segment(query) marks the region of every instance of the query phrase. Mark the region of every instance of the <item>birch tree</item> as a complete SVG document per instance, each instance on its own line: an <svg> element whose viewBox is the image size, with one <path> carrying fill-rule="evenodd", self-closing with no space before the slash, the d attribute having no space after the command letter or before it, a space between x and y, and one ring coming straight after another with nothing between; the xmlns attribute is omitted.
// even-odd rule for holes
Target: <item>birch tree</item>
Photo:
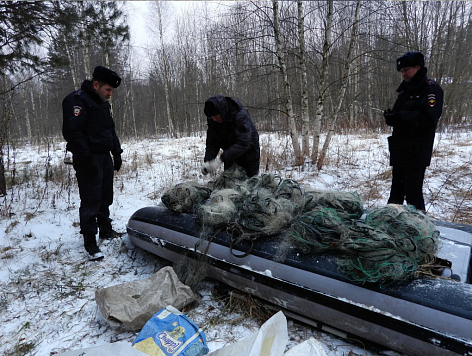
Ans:
<svg viewBox="0 0 472 356"><path fill-rule="evenodd" d="M333 13L333 0L328 0L328 9L324 34L324 38L322 54L321 76L320 81L317 101L316 118L315 116L313 139L312 155L311 155L313 164L317 163L318 158L321 130L321 124L324 115L325 99L327 87L330 48L332 39Z"/></svg>
<svg viewBox="0 0 472 356"><path fill-rule="evenodd" d="M273 4L274 34L276 46L276 54L284 86L284 103L285 109L288 119L290 134L295 157L295 165L301 165L303 161L301 153L298 135L293 107L290 83L288 79L287 71L283 46L281 37L279 19L279 4L277 0L273 0Z"/></svg>
<svg viewBox="0 0 472 356"><path fill-rule="evenodd" d="M302 132L302 153L304 157L308 157L310 153L309 146L309 133L310 123L309 114L308 91L307 73L306 64L306 52L305 39L304 22L303 5L303 1L297 1L298 15L298 28L299 42L300 54L301 86L301 110Z"/></svg>
<svg viewBox="0 0 472 356"><path fill-rule="evenodd" d="M330 123L329 124L329 130L317 163L318 170L321 170L326 156L330 141L334 133L334 129L337 118L341 110L346 91L350 76L352 67L352 56L357 37L357 31L359 20L359 15L362 1L358 0L357 3L355 12L354 21L351 32L349 45L344 70L343 80L338 100L338 103Z"/></svg>

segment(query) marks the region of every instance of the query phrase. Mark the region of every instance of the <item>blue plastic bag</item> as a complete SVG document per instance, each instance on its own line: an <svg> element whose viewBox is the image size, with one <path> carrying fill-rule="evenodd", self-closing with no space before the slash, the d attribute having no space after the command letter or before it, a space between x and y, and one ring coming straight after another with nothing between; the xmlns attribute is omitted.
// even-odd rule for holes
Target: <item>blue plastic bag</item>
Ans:
<svg viewBox="0 0 472 356"><path fill-rule="evenodd" d="M206 338L204 332L187 317L172 306L168 306L155 314L148 321L136 338L132 347L151 356L197 356L206 355L209 351L206 342Z"/></svg>

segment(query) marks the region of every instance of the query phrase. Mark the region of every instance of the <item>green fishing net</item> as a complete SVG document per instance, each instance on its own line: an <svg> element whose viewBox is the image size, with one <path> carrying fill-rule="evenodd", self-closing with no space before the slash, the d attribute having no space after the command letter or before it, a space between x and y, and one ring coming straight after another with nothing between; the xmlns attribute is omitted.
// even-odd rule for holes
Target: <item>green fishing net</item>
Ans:
<svg viewBox="0 0 472 356"><path fill-rule="evenodd" d="M342 231L344 226L347 222L340 217L336 210L320 206L313 206L311 211L306 212L296 217L291 225L290 233L295 245L305 253L313 252L317 253L334 248L339 244Z"/></svg>
<svg viewBox="0 0 472 356"><path fill-rule="evenodd" d="M376 209L369 213L365 218L365 222L369 225L384 232L393 238L397 250L405 254L412 259L420 261L427 255L433 255L437 253L439 245L439 232L429 218L424 214L416 209L412 206L405 206L390 204L384 207Z"/></svg>
<svg viewBox="0 0 472 356"><path fill-rule="evenodd" d="M420 261L410 258L405 252L397 248L397 244L394 237L380 230L361 222L352 223L348 230L341 235L338 247L341 252L337 255L336 262L338 268L338 272L353 281L362 284L366 282L387 285L395 281L400 281L411 278L416 270Z"/></svg>
<svg viewBox="0 0 472 356"><path fill-rule="evenodd" d="M434 258L439 246L439 233L428 217L411 206L390 205L370 211L362 221L363 204L357 192L347 192L304 190L296 181L283 178L276 174L265 174L248 178L241 167L234 165L204 187L190 182L180 184L164 193L162 200L169 209L175 212L194 212L197 216L197 220L203 227L201 238L209 240L210 236L225 227L235 233L232 245L246 239L252 241L256 238L275 236L280 242L280 249L275 259L286 255L287 251L297 251L303 254L327 253L335 256L338 272L355 283L376 283L382 286L395 282L412 278L420 266Z"/></svg>
<svg viewBox="0 0 472 356"><path fill-rule="evenodd" d="M334 209L342 219L359 219L363 213L362 202L358 192L337 192L307 191L305 194L304 210L309 211L316 207L321 206Z"/></svg>

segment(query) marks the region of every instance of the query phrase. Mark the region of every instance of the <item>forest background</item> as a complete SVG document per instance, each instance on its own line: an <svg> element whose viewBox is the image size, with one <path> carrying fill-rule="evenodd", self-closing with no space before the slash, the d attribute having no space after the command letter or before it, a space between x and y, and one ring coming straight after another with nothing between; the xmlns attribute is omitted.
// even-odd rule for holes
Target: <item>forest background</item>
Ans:
<svg viewBox="0 0 472 356"><path fill-rule="evenodd" d="M301 1L184 2L185 6L165 1L149 2L146 10L148 46L138 48L136 39L130 38L129 25L136 15L130 12L131 2L83 1L0 1L0 119L0 145L2 157L0 172L0 192L6 194L5 164L8 160L8 146L45 142L61 135L62 119L62 100L66 94L80 87L82 79L89 78L95 65L106 65L123 76L122 86L114 93L112 102L117 132L121 139L135 138L184 137L205 131L206 122L202 112L203 103L210 95L219 94L238 98L248 110L260 132L284 132L290 135L294 166L308 161L322 169L332 135L363 131L372 132L389 132L381 112L393 105L400 77L395 68L395 58L408 51L420 51L425 54L430 78L436 80L445 90L445 106L438 130L465 130L470 116L472 31L472 3L464 1Z"/></svg>
<svg viewBox="0 0 472 356"><path fill-rule="evenodd" d="M134 341L135 334L118 334L96 320L95 289L150 276L158 267L154 257L119 240L100 246L107 256L103 264L85 264L78 228L78 193L72 168L62 163L65 145L62 135L62 99L89 78L96 65L106 65L120 74L124 81L113 94L112 103L117 132L125 148L123 169L115 177L114 225L122 232L130 215L139 207L158 203L163 190L185 179L204 180L198 173L203 156L206 121L202 108L209 95L220 94L238 98L249 111L261 135L261 172L274 172L321 188L359 191L367 209L386 203L391 178L386 137L389 133L381 112L393 105L401 79L395 67L395 58L408 51L424 52L429 74L445 91L445 104L425 185L428 215L434 218L472 224L470 148L471 86L472 3L464 1L335 1L149 2L145 8L146 44L135 39L129 25L139 20L132 2L82 1L0 1L0 275L2 323L8 330L8 337L1 337L0 348L6 355L45 354L120 340ZM213 323L213 319L234 317L211 299L217 318L204 303L189 315L204 327L215 348L221 347L220 334L240 339ZM363 354L343 342L335 342L330 355ZM303 328L292 344L312 335ZM203 289L208 300L213 286Z"/></svg>

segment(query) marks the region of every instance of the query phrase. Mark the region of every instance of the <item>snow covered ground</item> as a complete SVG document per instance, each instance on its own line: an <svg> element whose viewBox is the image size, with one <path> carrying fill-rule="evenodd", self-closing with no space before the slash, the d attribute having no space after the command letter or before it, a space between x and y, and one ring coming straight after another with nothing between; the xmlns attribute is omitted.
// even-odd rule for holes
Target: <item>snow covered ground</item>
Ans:
<svg viewBox="0 0 472 356"><path fill-rule="evenodd" d="M0 198L0 352L4 356L22 355L48 355L122 340L132 343L138 333L112 328L100 316L94 297L95 289L146 278L163 266L165 262L131 244L126 236L102 244L101 248L106 257L100 263L87 260L79 230L78 208L80 203L73 167L63 164L65 143L58 137L40 145L19 145L4 152L9 188L7 196ZM272 172L318 189L356 191L363 197L365 209L385 205L389 194L390 176L386 135L368 133L334 137L324 168L320 171L308 164L302 167L292 167L292 154L289 137L281 134L261 134L262 155L261 173ZM192 138L123 141L123 167L115 178L115 199L110 211L115 230L123 232L130 216L139 208L158 204L163 191L182 181L206 182L209 178L200 174L205 137L203 133ZM424 190L429 215L442 220L470 223L471 209L471 140L466 133L437 134L434 156L431 167L427 170ZM217 282L205 281L198 292L202 298L185 313L198 325L204 328L211 351L237 341L260 328L261 321L247 312L228 308L213 295ZM313 336L320 341L328 355L378 355L375 351L289 320L289 348ZM390 350L388 355L400 355Z"/></svg>

